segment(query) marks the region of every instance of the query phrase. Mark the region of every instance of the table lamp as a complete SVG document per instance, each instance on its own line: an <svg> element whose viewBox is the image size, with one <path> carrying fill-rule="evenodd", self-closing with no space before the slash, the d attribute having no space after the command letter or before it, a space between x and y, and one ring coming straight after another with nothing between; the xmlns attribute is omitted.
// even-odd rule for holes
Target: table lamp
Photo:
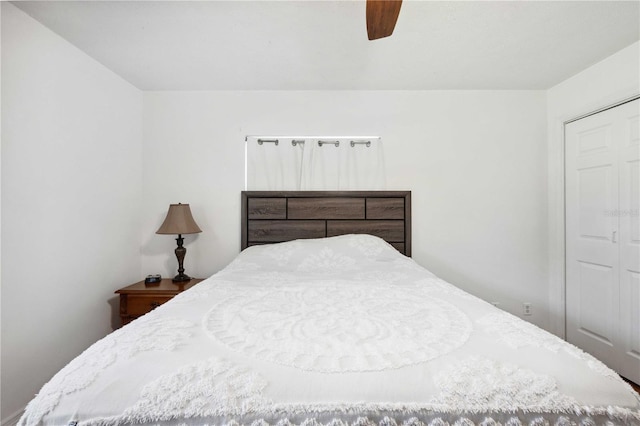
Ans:
<svg viewBox="0 0 640 426"><path fill-rule="evenodd" d="M177 245L175 252L178 262L178 274L173 278L173 282L180 282L189 281L191 278L184 273L183 261L186 254L186 248L183 247L183 239L182 234L189 234L202 232L194 220L190 209L189 204L183 204L179 203L170 205L166 218L160 227L156 232L158 234L178 234Z"/></svg>

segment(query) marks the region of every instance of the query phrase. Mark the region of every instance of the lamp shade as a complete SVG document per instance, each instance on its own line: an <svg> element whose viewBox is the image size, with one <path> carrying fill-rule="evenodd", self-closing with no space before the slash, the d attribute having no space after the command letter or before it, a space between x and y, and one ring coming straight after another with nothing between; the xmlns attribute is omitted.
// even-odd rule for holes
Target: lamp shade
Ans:
<svg viewBox="0 0 640 426"><path fill-rule="evenodd" d="M190 209L189 204L171 204L166 217L160 228L155 232L158 234L189 234L202 232L194 220Z"/></svg>

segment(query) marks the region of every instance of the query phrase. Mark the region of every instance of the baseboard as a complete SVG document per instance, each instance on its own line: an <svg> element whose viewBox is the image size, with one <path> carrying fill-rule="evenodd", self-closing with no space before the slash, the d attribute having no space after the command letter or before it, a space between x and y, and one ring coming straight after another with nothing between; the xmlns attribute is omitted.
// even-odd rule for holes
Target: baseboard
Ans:
<svg viewBox="0 0 640 426"><path fill-rule="evenodd" d="M24 409L22 409L3 419L2 420L0 424L2 426L16 426L20 418L24 412Z"/></svg>

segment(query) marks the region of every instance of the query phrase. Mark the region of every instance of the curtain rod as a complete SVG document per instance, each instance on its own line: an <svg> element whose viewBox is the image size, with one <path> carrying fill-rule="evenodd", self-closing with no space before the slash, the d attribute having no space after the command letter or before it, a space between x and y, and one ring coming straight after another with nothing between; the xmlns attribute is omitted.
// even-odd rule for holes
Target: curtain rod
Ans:
<svg viewBox="0 0 640 426"><path fill-rule="evenodd" d="M247 141L251 138L260 139L266 140L265 139L273 140L278 139L289 139L302 140L306 139L323 140L339 139L342 140L348 139L359 140L378 140L382 138L380 136L366 135L298 135L275 135L245 135L245 141Z"/></svg>
<svg viewBox="0 0 640 426"><path fill-rule="evenodd" d="M309 136L298 136L294 137L288 136L246 136L244 140L248 142L250 138L257 139L257 143L260 145L267 143L272 143L276 146L278 146L281 139L291 139L291 145L295 147L299 144L304 145L306 140L308 139L317 141L318 146L323 147L321 146L328 144L336 146L334 147L339 147L341 140L349 140L350 147L354 147L357 145L365 145L366 147L370 147L373 139L378 141L382 138L378 136L346 136L342 137L338 136L325 137Z"/></svg>

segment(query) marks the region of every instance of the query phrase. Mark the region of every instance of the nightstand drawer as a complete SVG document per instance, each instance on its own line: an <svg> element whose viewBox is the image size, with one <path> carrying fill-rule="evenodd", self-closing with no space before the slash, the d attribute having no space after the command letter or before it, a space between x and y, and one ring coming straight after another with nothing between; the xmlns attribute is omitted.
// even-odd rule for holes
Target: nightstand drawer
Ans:
<svg viewBox="0 0 640 426"><path fill-rule="evenodd" d="M127 309L126 315L139 316L145 314L149 312L160 305L170 300L172 297L169 296L165 297L158 296L138 295L128 295L127 300Z"/></svg>
<svg viewBox="0 0 640 426"><path fill-rule="evenodd" d="M143 281L136 283L120 289L114 292L120 296L120 315L122 322L122 326L145 314L162 304L167 302L180 293L189 289L204 280L198 278L194 278L189 281L175 283L170 279L162 279L160 283L148 285Z"/></svg>

